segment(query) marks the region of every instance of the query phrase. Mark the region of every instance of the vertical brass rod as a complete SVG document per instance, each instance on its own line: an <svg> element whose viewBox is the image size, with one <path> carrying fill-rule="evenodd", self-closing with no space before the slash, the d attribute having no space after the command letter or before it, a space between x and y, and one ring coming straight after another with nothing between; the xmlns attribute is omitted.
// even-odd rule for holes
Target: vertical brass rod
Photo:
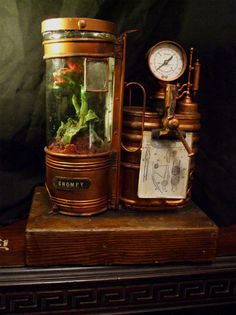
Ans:
<svg viewBox="0 0 236 315"><path fill-rule="evenodd" d="M192 46L190 49L189 67L188 72L187 90L186 93L188 97L190 95L191 79L191 73L193 68L192 65L192 61L194 48Z"/></svg>

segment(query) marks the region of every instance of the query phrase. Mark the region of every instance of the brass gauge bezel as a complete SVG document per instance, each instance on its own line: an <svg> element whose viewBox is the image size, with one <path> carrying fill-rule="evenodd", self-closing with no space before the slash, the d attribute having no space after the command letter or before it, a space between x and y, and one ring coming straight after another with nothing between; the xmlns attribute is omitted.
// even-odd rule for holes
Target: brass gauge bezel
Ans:
<svg viewBox="0 0 236 315"><path fill-rule="evenodd" d="M187 56L185 51L181 45L176 42L168 40L166 40L158 43L152 47L150 49L148 53L148 65L150 70L154 77L163 82L171 82L175 81L180 77L182 76L186 69L187 65ZM178 52L181 56L182 61L183 59L183 64L181 69L178 73L177 75L170 79L166 79L158 75L157 74L153 69L151 58L153 58L153 54L156 54L159 47L161 48L163 45L167 45L171 47L169 48L173 47L172 49L176 50L177 47Z"/></svg>

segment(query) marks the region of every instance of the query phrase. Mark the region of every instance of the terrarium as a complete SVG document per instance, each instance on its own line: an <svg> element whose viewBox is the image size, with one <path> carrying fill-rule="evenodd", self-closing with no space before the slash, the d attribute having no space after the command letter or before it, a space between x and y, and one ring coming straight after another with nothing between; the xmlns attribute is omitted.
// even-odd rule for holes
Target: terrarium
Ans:
<svg viewBox="0 0 236 315"><path fill-rule="evenodd" d="M122 77L124 63L122 59L122 52L117 58L117 45L119 48L119 40L116 35L116 26L112 22L85 18L57 18L43 21L42 27L44 50L44 57L46 61L46 100L47 122L46 171L46 186L52 202L59 212L74 215L89 215L100 212L116 205L118 184L119 142L119 131L121 111ZM120 53L123 47L120 43Z"/></svg>
<svg viewBox="0 0 236 315"><path fill-rule="evenodd" d="M55 58L47 60L47 73L46 82L47 90L46 94L47 104L47 114L48 120L47 129L48 151L69 154L79 154L100 153L110 151L111 147L112 128L113 90L114 58L109 58L102 60L90 59L83 57L69 57L67 58Z"/></svg>

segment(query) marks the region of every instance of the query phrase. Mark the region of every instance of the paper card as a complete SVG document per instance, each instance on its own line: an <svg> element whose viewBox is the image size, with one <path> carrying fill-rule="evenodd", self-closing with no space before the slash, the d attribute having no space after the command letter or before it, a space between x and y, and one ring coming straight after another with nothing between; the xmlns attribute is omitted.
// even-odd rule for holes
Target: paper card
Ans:
<svg viewBox="0 0 236 315"><path fill-rule="evenodd" d="M140 167L138 189L138 198L145 198L186 198L190 163L190 159L186 150L180 140L153 140L151 131L144 131L143 136L141 160ZM192 133L186 133L186 140L190 147L192 146Z"/></svg>

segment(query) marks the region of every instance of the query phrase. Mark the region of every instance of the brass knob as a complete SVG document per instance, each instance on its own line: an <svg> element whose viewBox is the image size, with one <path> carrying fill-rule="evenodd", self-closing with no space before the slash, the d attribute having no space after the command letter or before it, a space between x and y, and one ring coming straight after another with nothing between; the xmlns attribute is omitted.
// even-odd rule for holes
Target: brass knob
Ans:
<svg viewBox="0 0 236 315"><path fill-rule="evenodd" d="M168 125L169 129L174 130L172 129L177 129L179 125L179 120L175 118L171 118L168 122Z"/></svg>
<svg viewBox="0 0 236 315"><path fill-rule="evenodd" d="M86 20L82 19L78 21L78 25L79 29L84 29L86 26Z"/></svg>
<svg viewBox="0 0 236 315"><path fill-rule="evenodd" d="M169 118L168 122L168 126L170 130L174 130L176 133L180 141L181 141L185 148L188 153L189 158L190 157L194 155L193 151L192 150L183 136L181 132L178 127L179 127L179 120L176 118Z"/></svg>

